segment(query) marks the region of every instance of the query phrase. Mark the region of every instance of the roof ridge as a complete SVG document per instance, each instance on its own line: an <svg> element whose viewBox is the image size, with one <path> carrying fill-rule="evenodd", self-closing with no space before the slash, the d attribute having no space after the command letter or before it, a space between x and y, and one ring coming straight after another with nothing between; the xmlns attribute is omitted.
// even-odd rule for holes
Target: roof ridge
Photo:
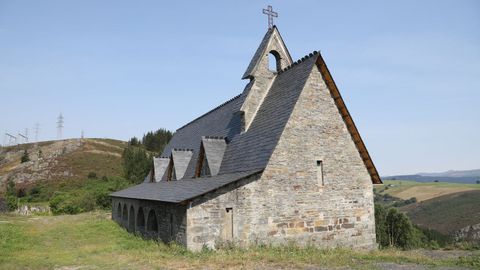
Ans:
<svg viewBox="0 0 480 270"><path fill-rule="evenodd" d="M172 152L173 151L189 151L193 152L194 150L193 149L183 148L173 148Z"/></svg>
<svg viewBox="0 0 480 270"><path fill-rule="evenodd" d="M201 136L205 139L215 139L220 140L224 140L228 137L220 136L210 136L206 135L208 136Z"/></svg>
<svg viewBox="0 0 480 270"><path fill-rule="evenodd" d="M186 127L194 122L207 115L218 109L235 100L239 98L243 94L240 94L236 96L221 104L200 116L196 118L184 125L177 129L177 131Z"/></svg>
<svg viewBox="0 0 480 270"><path fill-rule="evenodd" d="M290 65L280 70L277 74L280 74L305 61L310 58L320 54L320 51L314 51L311 53L306 55L298 60L294 62Z"/></svg>

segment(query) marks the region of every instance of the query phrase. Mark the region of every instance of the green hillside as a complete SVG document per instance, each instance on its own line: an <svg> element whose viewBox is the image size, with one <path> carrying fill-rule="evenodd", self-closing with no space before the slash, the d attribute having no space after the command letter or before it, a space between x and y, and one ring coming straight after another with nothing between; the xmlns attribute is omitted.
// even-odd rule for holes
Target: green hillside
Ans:
<svg viewBox="0 0 480 270"><path fill-rule="evenodd" d="M416 225L423 227L436 230L444 234L450 234L455 231L470 225L479 224L480 222L480 190L473 190L449 194L437 197L418 203L405 206L400 209L406 213Z"/></svg>
<svg viewBox="0 0 480 270"><path fill-rule="evenodd" d="M109 177L118 177L123 175L122 160L121 156L127 144L121 141L108 139L70 139L68 140L41 142L37 144L24 144L10 147L0 148L0 193L5 191L7 179L12 179L16 185L16 189L24 189L27 191L40 183L54 183L61 182L65 183L85 180L90 175L94 174L99 178L104 176ZM27 152L30 160L22 163L20 158Z"/></svg>

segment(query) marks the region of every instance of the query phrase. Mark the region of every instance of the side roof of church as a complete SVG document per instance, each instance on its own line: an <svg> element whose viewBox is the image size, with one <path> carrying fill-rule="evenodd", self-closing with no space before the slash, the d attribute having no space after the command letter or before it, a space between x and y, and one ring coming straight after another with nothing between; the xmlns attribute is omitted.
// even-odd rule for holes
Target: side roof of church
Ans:
<svg viewBox="0 0 480 270"><path fill-rule="evenodd" d="M247 130L245 130L242 108L255 81L253 74L259 63L260 59L267 51L269 40L275 35L283 43L276 27L273 27L267 32L246 71L243 77L252 79L242 93L178 129L164 150L161 156L168 157L176 149L189 149L194 153L186 166L186 170L180 182L195 177L199 156L202 138L206 136L224 138L227 144L219 170L218 176L207 177L206 179L196 179L197 185L203 185L197 182L214 181L223 175L239 176L243 171L247 175L264 170L299 97L313 68L319 69L326 83L364 163L374 184L382 182L367 150L323 59L316 51L289 65L280 69L272 80L270 88L261 102ZM141 197L141 188L137 187L134 192L125 192L129 189L112 194L112 196L136 198ZM292 62L287 49L283 46L284 50L283 54L287 61ZM166 180L158 183L147 183L160 186L167 185ZM218 183L225 183L220 179ZM229 179L230 182L237 179Z"/></svg>

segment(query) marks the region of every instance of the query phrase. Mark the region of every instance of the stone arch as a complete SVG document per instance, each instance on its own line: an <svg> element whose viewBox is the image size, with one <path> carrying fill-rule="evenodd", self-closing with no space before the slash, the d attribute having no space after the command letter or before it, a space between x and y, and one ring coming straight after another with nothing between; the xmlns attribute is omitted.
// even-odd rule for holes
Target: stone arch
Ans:
<svg viewBox="0 0 480 270"><path fill-rule="evenodd" d="M135 211L133 205L129 207L131 208L130 209L128 219L128 231L133 232L135 231L135 218L136 220Z"/></svg>
<svg viewBox="0 0 480 270"><path fill-rule="evenodd" d="M149 212L147 220L147 231L150 233L158 233L158 224L156 214L154 210L152 208Z"/></svg>
<svg viewBox="0 0 480 270"><path fill-rule="evenodd" d="M281 57L279 53L275 50L271 50L268 55L268 64L269 70L273 72L277 72L281 70L282 68Z"/></svg>
<svg viewBox="0 0 480 270"><path fill-rule="evenodd" d="M128 219L127 204L124 204L122 214L122 219L125 223Z"/></svg>
<svg viewBox="0 0 480 270"><path fill-rule="evenodd" d="M122 210L121 203L119 202L117 207L117 211L116 216L117 220L121 220L122 214Z"/></svg>
<svg viewBox="0 0 480 270"><path fill-rule="evenodd" d="M136 230L140 232L144 232L145 230L145 219L144 212L142 207L139 207L138 211L137 209L136 226Z"/></svg>

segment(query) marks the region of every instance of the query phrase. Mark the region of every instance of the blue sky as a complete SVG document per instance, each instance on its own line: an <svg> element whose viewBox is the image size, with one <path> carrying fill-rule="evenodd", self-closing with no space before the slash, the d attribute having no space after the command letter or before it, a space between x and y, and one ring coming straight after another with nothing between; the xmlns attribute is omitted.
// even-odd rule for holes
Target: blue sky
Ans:
<svg viewBox="0 0 480 270"><path fill-rule="evenodd" d="M240 79L267 28L267 19L260 11L270 3L279 14L276 24L295 60L314 50L320 50L340 90L381 175L460 169L480 168L480 1L188 1L16 1L0 0L0 130L3 141L3 132L19 133L28 128L32 135L35 122L40 123L39 140L56 139L56 118L61 111L65 118L64 138L79 137L83 129L86 136L126 139L162 127L173 130L241 92L246 83Z"/></svg>

